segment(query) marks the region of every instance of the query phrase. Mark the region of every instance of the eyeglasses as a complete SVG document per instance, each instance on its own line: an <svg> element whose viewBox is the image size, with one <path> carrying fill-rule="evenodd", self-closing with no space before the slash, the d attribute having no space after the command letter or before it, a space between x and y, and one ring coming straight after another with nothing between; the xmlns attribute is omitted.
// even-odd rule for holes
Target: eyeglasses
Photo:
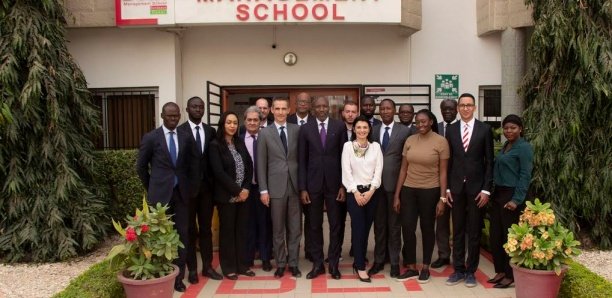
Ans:
<svg viewBox="0 0 612 298"><path fill-rule="evenodd" d="M457 106L461 109L469 109L475 107L475 105L473 104L460 104Z"/></svg>

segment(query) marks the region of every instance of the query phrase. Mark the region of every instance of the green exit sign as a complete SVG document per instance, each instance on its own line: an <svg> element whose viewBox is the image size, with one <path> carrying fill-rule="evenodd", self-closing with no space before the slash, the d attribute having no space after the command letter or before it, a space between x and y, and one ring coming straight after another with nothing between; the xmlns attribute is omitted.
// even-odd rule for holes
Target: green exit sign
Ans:
<svg viewBox="0 0 612 298"><path fill-rule="evenodd" d="M458 94L459 86L459 75L451 74L435 74L435 98L440 99L453 99L458 97L459 93Z"/></svg>

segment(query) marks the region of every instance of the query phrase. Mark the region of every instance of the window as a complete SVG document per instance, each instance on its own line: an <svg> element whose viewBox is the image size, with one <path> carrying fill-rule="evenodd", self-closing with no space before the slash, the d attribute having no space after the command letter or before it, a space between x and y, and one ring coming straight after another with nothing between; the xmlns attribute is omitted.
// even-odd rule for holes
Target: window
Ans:
<svg viewBox="0 0 612 298"><path fill-rule="evenodd" d="M157 88L139 88L131 89L92 89L94 103L99 107L101 114L102 130L102 134L96 142L97 148L102 149L129 149L138 148L143 135L155 128L155 108L158 97L158 93Z"/></svg>
<svg viewBox="0 0 612 298"><path fill-rule="evenodd" d="M494 128L499 128L501 125L501 86L498 85L494 86L480 86L479 91L479 104L480 108L479 110L480 120L489 124Z"/></svg>

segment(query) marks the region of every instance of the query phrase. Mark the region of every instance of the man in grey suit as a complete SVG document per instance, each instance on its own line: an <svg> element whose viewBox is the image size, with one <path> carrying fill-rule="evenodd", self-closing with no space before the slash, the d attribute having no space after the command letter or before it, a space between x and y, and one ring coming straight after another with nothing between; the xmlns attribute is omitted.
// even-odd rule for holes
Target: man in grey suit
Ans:
<svg viewBox="0 0 612 298"><path fill-rule="evenodd" d="M451 250L449 241L450 231L450 220L451 208L447 207L442 215L436 218L436 241L438 248L438 259L431 264L431 268L439 268L450 263ZM456 122L456 117L458 112L457 107L457 102L452 99L446 99L441 102L440 107L443 118L444 121L438 123L438 133L444 137L447 135L445 133L448 126Z"/></svg>
<svg viewBox="0 0 612 298"><path fill-rule="evenodd" d="M410 129L398 122L394 122L394 118L396 110L395 102L391 99L386 98L382 100L379 106L380 115L382 120L381 124L374 126L372 133L372 141L379 142L383 151L383 162L382 185L374 194L379 196L377 209L374 222L375 244L375 256L374 263L368 273L371 275L376 274L384 268L385 256L388 251L389 259L391 265L390 276L395 277L399 276L399 257L401 246L401 222L398 214L393 211L393 197L402 160L402 152L405 141L410 134Z"/></svg>
<svg viewBox="0 0 612 298"><path fill-rule="evenodd" d="M257 175L259 182L260 198L263 204L271 208L273 249L277 266L274 276L282 279L288 261L290 271L294 277L302 277L298 266L299 247L301 235L301 206L298 194L298 142L299 128L297 124L287 123L287 116L289 112L289 101L285 98L275 98L272 105L272 112L274 116L274 123L260 131L257 149Z"/></svg>

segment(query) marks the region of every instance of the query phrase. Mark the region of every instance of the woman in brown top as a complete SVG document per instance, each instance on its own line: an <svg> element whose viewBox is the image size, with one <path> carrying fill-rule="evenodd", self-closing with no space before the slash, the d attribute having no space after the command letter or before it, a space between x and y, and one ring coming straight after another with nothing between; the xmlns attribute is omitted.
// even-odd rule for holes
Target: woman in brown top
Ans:
<svg viewBox="0 0 612 298"><path fill-rule="evenodd" d="M437 134L437 121L434 115L428 109L422 109L416 115L415 120L418 133L409 137L404 144L402 163L394 197L394 208L396 212L401 213L402 232L407 252L407 259L403 262L408 264L408 269L396 279L400 281L418 278L418 283L427 283L430 278L429 267L435 241L435 218L444 212L444 203L437 198L445 197L445 190L447 186L447 165L450 154L448 144L445 138ZM417 222L419 218L423 244L423 266L420 273L416 270L416 239L415 232Z"/></svg>

